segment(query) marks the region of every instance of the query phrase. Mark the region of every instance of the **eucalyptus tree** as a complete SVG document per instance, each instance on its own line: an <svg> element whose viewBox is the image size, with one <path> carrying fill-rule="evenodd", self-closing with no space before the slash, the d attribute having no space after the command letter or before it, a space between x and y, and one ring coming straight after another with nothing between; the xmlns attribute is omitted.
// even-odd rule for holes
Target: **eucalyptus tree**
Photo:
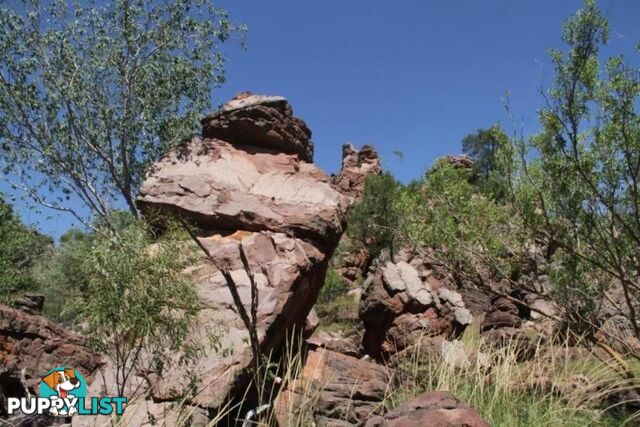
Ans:
<svg viewBox="0 0 640 427"><path fill-rule="evenodd" d="M145 171L167 148L178 143L197 129L198 119L210 106L212 90L224 81L224 57L220 47L232 37L245 31L242 26L232 24L224 10L213 7L209 0L123 0L86 2L63 0L19 0L0 6L0 165L3 177L34 201L49 208L69 212L89 227L93 216L108 222L112 207L122 203L137 217L135 197Z"/></svg>
<svg viewBox="0 0 640 427"><path fill-rule="evenodd" d="M563 41L569 46L567 51L551 50L550 55L555 67L555 81L545 94L546 105L540 112L541 132L528 141L520 140L504 158L516 158L517 170L513 184L514 204L522 214L525 223L535 236L546 241L552 266L551 275L558 296L566 309L568 322L574 326L581 323L588 329L592 328L599 305L613 284L619 284L623 302L618 307L621 314L625 314L636 336L640 338L640 321L637 310L640 304L640 117L638 113L638 101L640 97L640 70L628 64L622 56L613 57L601 63L599 52L608 39L608 24L592 0L588 0L582 9L565 23L562 33Z"/></svg>

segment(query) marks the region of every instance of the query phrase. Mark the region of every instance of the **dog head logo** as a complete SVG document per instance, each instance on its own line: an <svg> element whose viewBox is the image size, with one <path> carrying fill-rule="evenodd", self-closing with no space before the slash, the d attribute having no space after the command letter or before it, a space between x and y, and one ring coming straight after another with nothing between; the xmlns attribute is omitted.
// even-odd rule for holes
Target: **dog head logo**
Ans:
<svg viewBox="0 0 640 427"><path fill-rule="evenodd" d="M40 397L49 398L52 402L50 413L54 415L73 415L76 411L76 407L77 399L86 397L86 385L83 377L74 368L58 367L48 372L42 379L40 386Z"/></svg>
<svg viewBox="0 0 640 427"><path fill-rule="evenodd" d="M76 376L75 369L64 369L59 371L54 371L45 376L42 380L50 389L56 391L59 397L63 399L68 397L69 393L73 390L80 387L80 381Z"/></svg>

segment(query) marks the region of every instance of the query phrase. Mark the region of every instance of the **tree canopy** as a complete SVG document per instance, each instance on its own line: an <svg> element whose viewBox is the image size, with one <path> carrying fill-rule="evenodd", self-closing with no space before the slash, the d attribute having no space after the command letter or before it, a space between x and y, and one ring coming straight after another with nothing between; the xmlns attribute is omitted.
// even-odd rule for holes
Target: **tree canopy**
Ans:
<svg viewBox="0 0 640 427"><path fill-rule="evenodd" d="M53 244L51 239L24 225L14 213L11 207L0 193L0 301L6 302L23 291L33 289L37 284L31 274L31 268L39 257Z"/></svg>
<svg viewBox="0 0 640 427"><path fill-rule="evenodd" d="M178 0L170 2L158 2L151 0L118 0L111 2L71 2L64 0L18 0L14 6L4 5L0 7L0 138L0 165L4 177L34 201L50 208L71 213L88 226L96 215L109 225L109 211L121 200L136 217L135 196L145 171L166 149L192 134L197 128L199 118L211 105L212 90L224 80L224 59L219 46L244 27L231 24L224 10L214 7L207 0ZM81 202L82 209L75 208L70 199Z"/></svg>

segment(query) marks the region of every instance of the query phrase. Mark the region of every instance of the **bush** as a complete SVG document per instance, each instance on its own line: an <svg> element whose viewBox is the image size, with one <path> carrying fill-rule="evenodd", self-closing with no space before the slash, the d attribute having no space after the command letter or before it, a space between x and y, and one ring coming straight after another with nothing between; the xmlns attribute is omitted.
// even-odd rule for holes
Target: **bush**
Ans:
<svg viewBox="0 0 640 427"><path fill-rule="evenodd" d="M185 351L187 334L198 305L196 291L182 270L193 261L194 253L185 238L177 228L170 228L160 239L156 239L149 226L142 222L135 222L117 234L97 234L83 267L88 283L87 293L89 297L83 303L82 313L92 337L92 343L113 361L117 372L118 395L122 395L132 373L141 368L152 368L160 375L168 358L180 350ZM139 366L144 363L152 366Z"/></svg>
<svg viewBox="0 0 640 427"><path fill-rule="evenodd" d="M365 245L368 249L372 257L376 257L383 249L388 249L393 253L398 235L397 232L400 219L396 204L397 197L402 187L389 172L380 175L369 175L366 179L362 199L352 207L349 213L347 232L349 236Z"/></svg>
<svg viewBox="0 0 640 427"><path fill-rule="evenodd" d="M38 290L38 282L34 279L31 270L37 260L53 247L53 243L51 239L24 225L14 213L10 205L6 203L0 193L0 302L8 303L15 297L28 290Z"/></svg>

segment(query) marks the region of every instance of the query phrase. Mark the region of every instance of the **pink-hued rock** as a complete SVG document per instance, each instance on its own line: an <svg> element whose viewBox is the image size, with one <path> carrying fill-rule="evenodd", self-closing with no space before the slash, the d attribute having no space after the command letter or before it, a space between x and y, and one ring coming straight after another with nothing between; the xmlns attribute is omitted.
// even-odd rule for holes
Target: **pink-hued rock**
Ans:
<svg viewBox="0 0 640 427"><path fill-rule="evenodd" d="M144 212L178 213L192 220L202 227L209 230L234 231L238 230L280 232L313 241L329 248L335 245L342 232L346 199L331 186L328 176L313 164L301 161L296 155L279 153L254 147L241 147L219 140L195 138L169 153L154 165L151 172L142 185L138 199L138 204Z"/></svg>
<svg viewBox="0 0 640 427"><path fill-rule="evenodd" d="M186 366L178 364L179 355L167 362L162 376L152 371L137 373L146 383L138 401L131 403L125 414L125 422L136 422L151 410L161 412L158 404L184 402L214 413L230 400L241 401L248 386L253 362L248 331L239 314L220 268L230 272L246 310L250 313L252 285L239 256L242 247L257 286L257 333L261 352L265 355L276 354L292 331L310 333L313 329L313 318L309 316L325 277L328 261L339 240L345 225L345 215L348 199L332 186L328 175L311 163L310 133L303 122L291 116L291 108L284 98L243 94L231 101L221 111L203 119L203 138L195 138L174 149L153 165L142 185L137 202L142 211L149 215L179 215L200 227L199 239L212 256L213 262L204 256L184 273L192 276L199 299L198 312L189 337L203 348L196 363Z"/></svg>
<svg viewBox="0 0 640 427"><path fill-rule="evenodd" d="M491 427L477 411L462 402L451 393L447 391L435 391L424 393L387 413L384 417L378 416L368 420L364 427L409 427L418 426L441 427Z"/></svg>

